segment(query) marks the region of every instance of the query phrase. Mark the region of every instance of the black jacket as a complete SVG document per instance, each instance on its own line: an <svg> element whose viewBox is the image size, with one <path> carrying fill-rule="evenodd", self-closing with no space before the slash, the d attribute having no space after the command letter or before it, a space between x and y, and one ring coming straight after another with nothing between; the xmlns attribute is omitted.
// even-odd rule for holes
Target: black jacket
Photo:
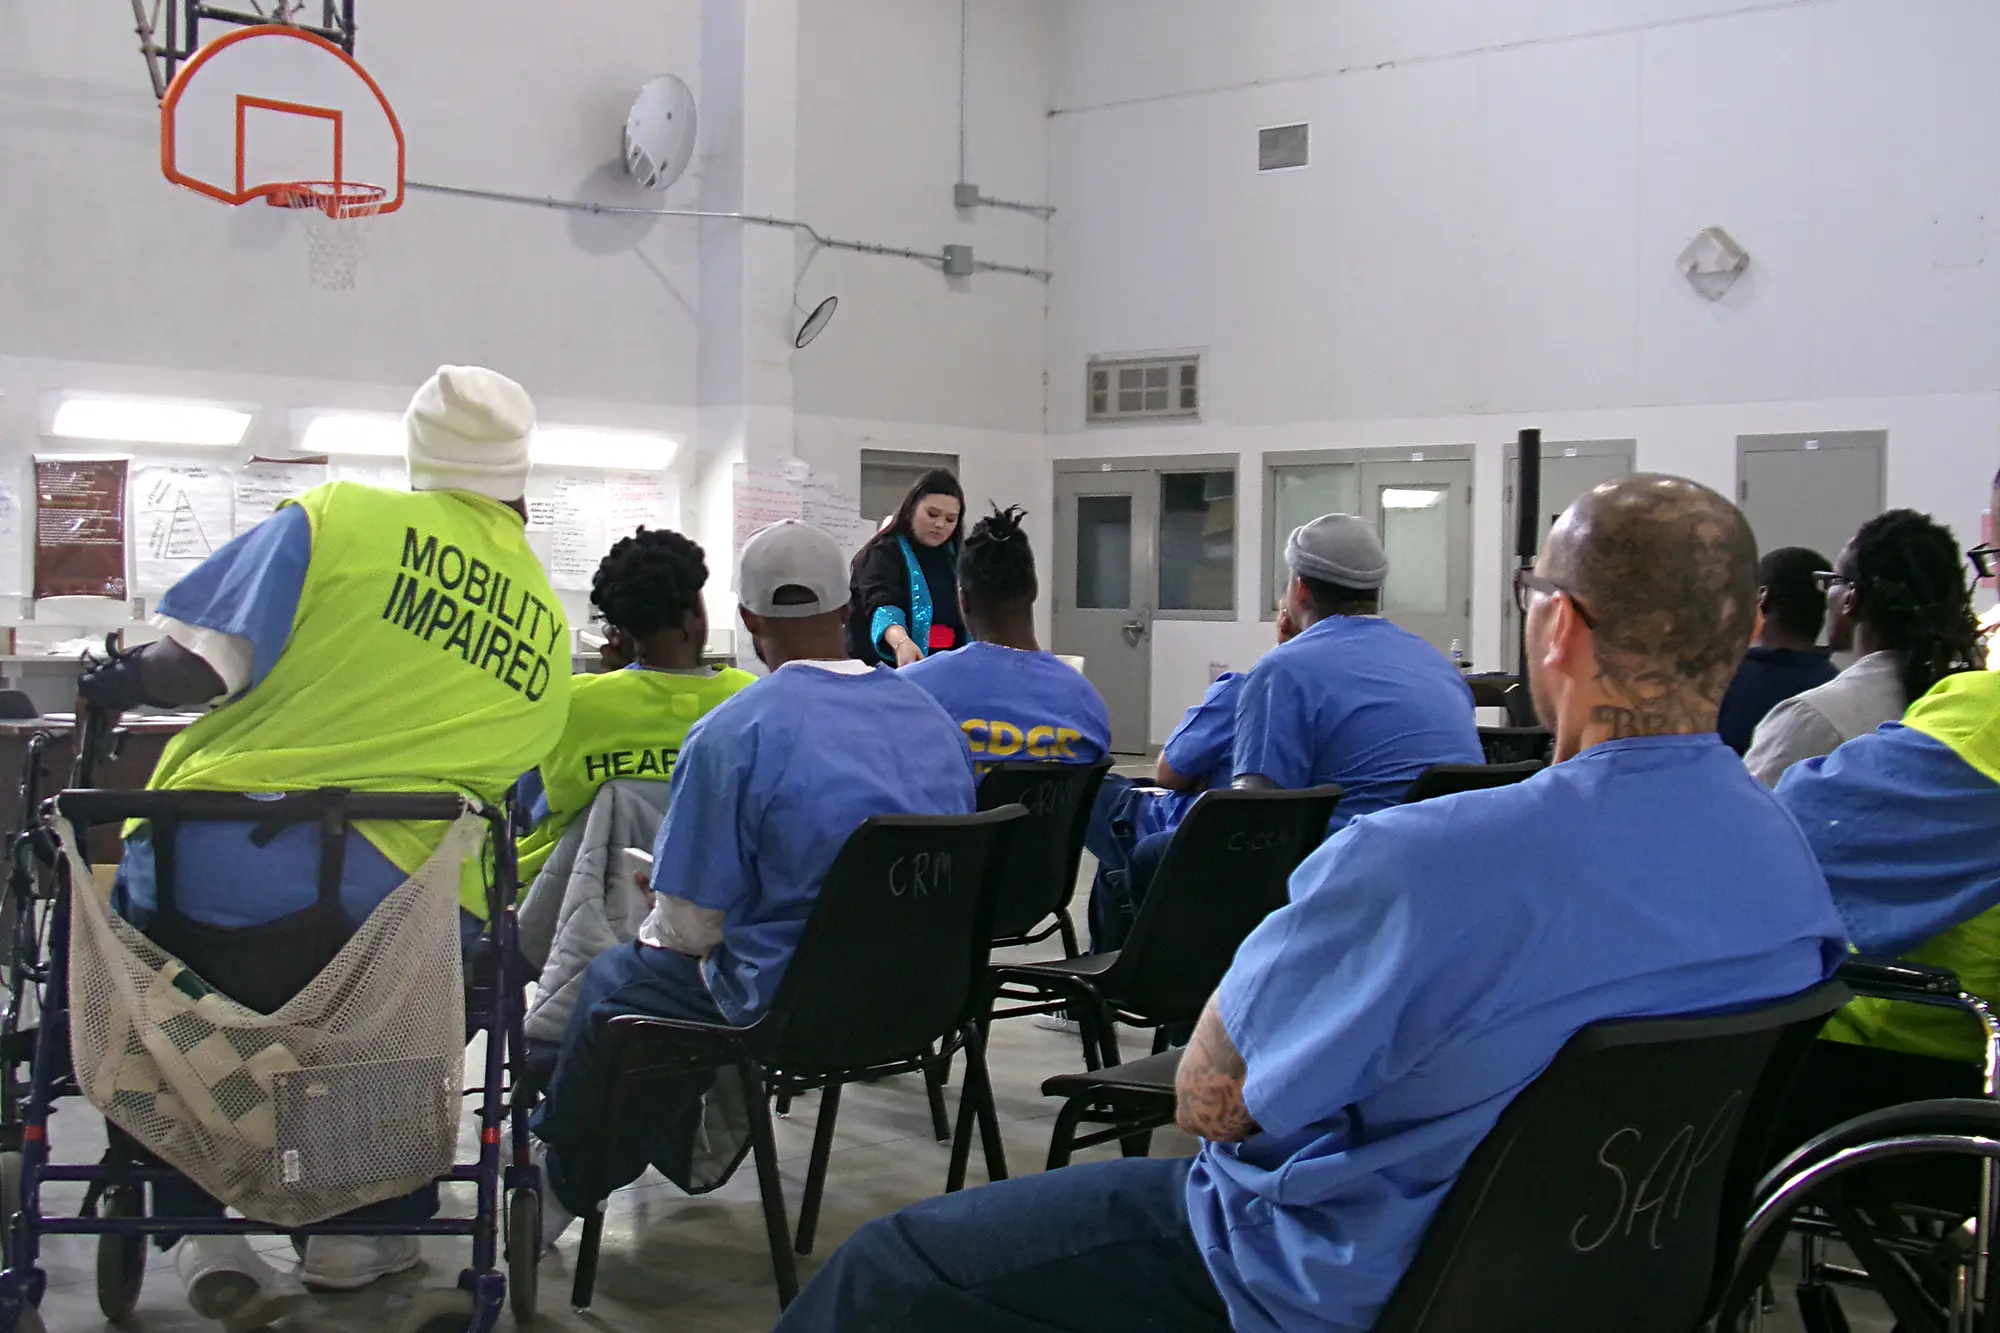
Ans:
<svg viewBox="0 0 2000 1333"><path fill-rule="evenodd" d="M900 544L891 536L878 543L861 558L851 578L847 646L849 655L864 662L894 664L894 652L885 653L880 642L871 642L870 630L876 609L892 606L902 612L906 628L910 628L910 578ZM932 597L934 626L947 626L954 632L954 646L963 646L966 636L957 596L955 565L958 546L955 541L938 548L910 541Z"/></svg>

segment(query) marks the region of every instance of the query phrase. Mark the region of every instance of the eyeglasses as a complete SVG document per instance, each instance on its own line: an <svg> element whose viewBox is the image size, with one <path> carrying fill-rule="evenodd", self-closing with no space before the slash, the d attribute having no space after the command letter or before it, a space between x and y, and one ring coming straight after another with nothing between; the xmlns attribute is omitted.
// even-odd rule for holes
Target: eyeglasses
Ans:
<svg viewBox="0 0 2000 1333"><path fill-rule="evenodd" d="M1514 578L1514 594L1517 608L1524 616L1529 609L1531 595L1536 594L1552 597L1560 595L1568 598L1571 604L1586 627L1596 629L1595 617L1585 608L1573 592L1548 579L1535 574L1530 569L1522 568L1516 570Z"/></svg>
<svg viewBox="0 0 2000 1333"><path fill-rule="evenodd" d="M1817 589L1822 593L1830 593L1835 586L1841 585L1854 586L1854 580L1835 571L1823 570L1814 572L1813 578Z"/></svg>
<svg viewBox="0 0 2000 1333"><path fill-rule="evenodd" d="M2000 575L2000 549L1987 542L1966 552L1966 556L1979 576L1983 578L1992 578Z"/></svg>

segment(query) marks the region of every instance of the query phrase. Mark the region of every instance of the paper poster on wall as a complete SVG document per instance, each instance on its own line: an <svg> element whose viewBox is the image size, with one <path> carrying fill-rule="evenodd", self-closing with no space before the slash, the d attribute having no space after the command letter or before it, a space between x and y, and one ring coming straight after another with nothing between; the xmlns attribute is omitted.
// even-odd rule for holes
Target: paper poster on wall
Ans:
<svg viewBox="0 0 2000 1333"><path fill-rule="evenodd" d="M132 520L137 533L133 574L136 593L151 597L163 594L233 536L234 483L229 473L217 468L149 465L135 468L132 474Z"/></svg>
<svg viewBox="0 0 2000 1333"><path fill-rule="evenodd" d="M544 494L528 496L528 534L530 546L542 560L549 574L551 586L560 591L588 591L602 557L607 550L606 485L601 478L558 477Z"/></svg>
<svg viewBox="0 0 2000 1333"><path fill-rule="evenodd" d="M807 477L803 519L831 535L846 556L852 557L874 532L874 526L860 515L858 498L851 492L841 489L835 477L813 472Z"/></svg>
<svg viewBox="0 0 2000 1333"><path fill-rule="evenodd" d="M22 499L19 486L13 477L0 477L0 595L19 596L24 592L24 563L22 557Z"/></svg>
<svg viewBox="0 0 2000 1333"><path fill-rule="evenodd" d="M658 472L608 472L604 479L607 515L607 536L612 542L629 535L641 527L656 529L671 526L672 516L664 478Z"/></svg>
<svg viewBox="0 0 2000 1333"><path fill-rule="evenodd" d="M257 457L236 472L234 480L235 532L240 535L275 514L279 505L329 481L330 468L326 458L286 460Z"/></svg>
<svg viewBox="0 0 2000 1333"><path fill-rule="evenodd" d="M120 599L127 598L125 506L129 459L123 458L36 457L36 509L33 593L36 598L67 596L96 596Z"/></svg>
<svg viewBox="0 0 2000 1333"><path fill-rule="evenodd" d="M332 465L333 480L347 481L398 491L409 491L407 464L400 461L381 460L361 462L339 462Z"/></svg>
<svg viewBox="0 0 2000 1333"><path fill-rule="evenodd" d="M733 473L733 549L738 556L750 536L763 527L787 519L802 519L805 513L805 478L798 469L791 467L769 467L737 464Z"/></svg>

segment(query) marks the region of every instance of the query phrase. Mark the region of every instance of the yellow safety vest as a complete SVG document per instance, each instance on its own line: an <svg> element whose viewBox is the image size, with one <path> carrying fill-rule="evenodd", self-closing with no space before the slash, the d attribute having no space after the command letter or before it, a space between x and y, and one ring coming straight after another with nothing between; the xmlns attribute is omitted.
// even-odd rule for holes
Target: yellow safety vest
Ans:
<svg viewBox="0 0 2000 1333"><path fill-rule="evenodd" d="M1984 1059L1984 1037L1977 1020L1963 1011L1861 997L1833 1016L1822 1033L1830 1039L1970 1062ZM1948 677L1909 708L1903 723L1944 745L1985 777L2000 785L2000 678L1988 673L1963 672ZM2000 908L1995 908L1946 930L1904 955L1910 961L1953 970L1966 992L2000 1005Z"/></svg>
<svg viewBox="0 0 2000 1333"><path fill-rule="evenodd" d="M522 883L531 883L575 817L587 809L605 781L628 778L666 782L692 723L757 679L746 671L727 667L701 676L635 669L578 678L574 683L568 722L560 741L539 766L549 808L548 816L521 842L519 854Z"/></svg>
<svg viewBox="0 0 2000 1333"><path fill-rule="evenodd" d="M335 787L367 792L458 792L498 802L519 775L535 767L562 735L571 692L569 631L562 609L525 537L521 516L496 501L461 490L403 493L336 481L296 500L311 524L311 557L288 642L269 674L248 691L197 721L167 746L149 784L153 789L276 792ZM441 842L445 825L367 822L357 828L405 873L417 870ZM486 917L485 874L471 861L461 881L461 905Z"/></svg>

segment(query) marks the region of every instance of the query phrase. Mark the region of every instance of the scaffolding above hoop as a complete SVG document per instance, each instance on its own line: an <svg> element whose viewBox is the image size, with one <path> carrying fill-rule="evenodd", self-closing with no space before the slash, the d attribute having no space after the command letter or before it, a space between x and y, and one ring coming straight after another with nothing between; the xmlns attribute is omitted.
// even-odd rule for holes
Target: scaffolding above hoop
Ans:
<svg viewBox="0 0 2000 1333"><path fill-rule="evenodd" d="M202 23L235 27L282 25L297 28L334 44L351 58L355 45L355 0L242 0L235 6L207 3L203 0L131 0L137 32L156 98L163 100L182 64L192 58L204 44ZM318 24L304 22L304 15L316 7L319 12Z"/></svg>

